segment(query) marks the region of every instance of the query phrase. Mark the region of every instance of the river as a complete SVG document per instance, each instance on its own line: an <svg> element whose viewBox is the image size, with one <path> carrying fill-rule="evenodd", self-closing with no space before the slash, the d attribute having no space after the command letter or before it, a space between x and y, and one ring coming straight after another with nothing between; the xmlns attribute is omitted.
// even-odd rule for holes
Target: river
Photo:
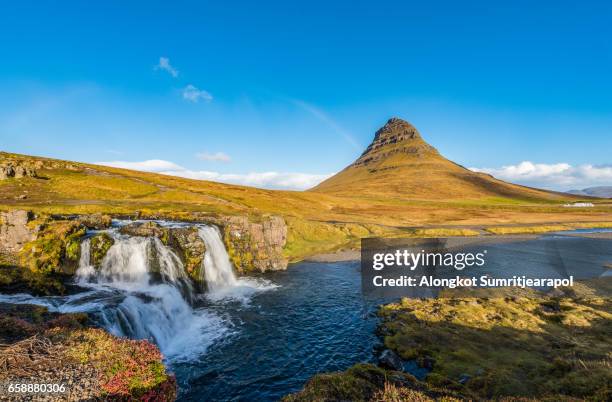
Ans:
<svg viewBox="0 0 612 402"><path fill-rule="evenodd" d="M217 400L272 401L301 388L307 380L317 373L343 370L358 362L375 361L374 347L379 342L375 334L377 306L385 300L365 298L361 291L360 267L358 262L312 263L307 262L291 265L287 270L253 277L238 277L234 274L218 230L201 224L199 231L208 251L204 261L208 292L204 294L194 291L186 276L179 258L157 239L131 237L119 234L115 228L108 232L115 240L100 269L94 270L89 264L87 240L82 247L82 258L76 280L79 291L63 297L34 297L27 295L0 295L0 301L41 304L60 312L85 311L100 325L116 335L151 339L160 347L171 370L176 374L180 389L179 399L187 401ZM506 253L511 266L522 260L530 263L531 270L546 272L555 261L540 250L560 249L566 266L579 268L578 277L598 277L606 274L603 263L612 261L611 240L551 234L537 238L493 245ZM151 252L156 256L156 275L152 275Z"/></svg>

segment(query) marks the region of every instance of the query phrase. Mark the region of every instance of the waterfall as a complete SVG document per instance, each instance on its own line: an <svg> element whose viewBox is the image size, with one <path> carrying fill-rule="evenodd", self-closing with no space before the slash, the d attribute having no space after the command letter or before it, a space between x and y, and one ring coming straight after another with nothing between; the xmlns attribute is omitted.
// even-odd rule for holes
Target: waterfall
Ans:
<svg viewBox="0 0 612 402"><path fill-rule="evenodd" d="M221 319L213 314L202 310L195 311L191 304L194 297L192 286L185 272L182 262L172 249L164 245L159 239L150 237L132 237L118 234L114 231L108 231L114 241L101 263L99 270L90 265L90 243L87 239L82 243L81 258L77 274L79 284L96 290L96 298L105 300L104 307L96 313L102 325L112 334L133 338L153 340L167 357L178 358L199 352L203 353L212 342L225 332L227 328Z"/></svg>
<svg viewBox="0 0 612 402"><path fill-rule="evenodd" d="M276 286L269 281L261 278L252 278L246 277L236 278L234 271L220 233L219 228L212 226L202 226L198 228L199 234L205 244L206 248L205 256L203 262L203 278L207 286L207 292L206 297L212 301L224 301L231 300L238 301L246 305L250 302L252 296L257 293L276 288Z"/></svg>
<svg viewBox="0 0 612 402"><path fill-rule="evenodd" d="M75 277L77 284L86 289L68 296L38 297L27 295L17 295L11 298L14 302L39 304L60 312L87 312L104 328L115 335L154 341L167 358L173 361L193 358L205 353L208 347L230 331L231 324L216 313L218 305L210 309L210 303L240 302L247 305L255 293L277 287L269 281L244 277L236 278L219 230L213 226L197 225L198 232L206 246L202 274L208 288L204 298L197 294L179 256L156 237L142 237L120 234L116 227L103 231L115 241L97 267L92 265L91 240L85 239L81 244L81 255ZM186 227L183 223L159 222L167 227Z"/></svg>
<svg viewBox="0 0 612 402"><path fill-rule="evenodd" d="M79 267L76 273L77 282L82 283L86 282L91 276L95 275L95 269L91 264L90 239L85 239L81 244L80 250L80 254Z"/></svg>
<svg viewBox="0 0 612 402"><path fill-rule="evenodd" d="M222 241L220 232L216 227L206 226L201 226L198 231L200 236L204 242L206 247L205 257L203 263L204 264L203 275L209 291L213 293L218 292L226 288L235 286L237 282L228 254Z"/></svg>

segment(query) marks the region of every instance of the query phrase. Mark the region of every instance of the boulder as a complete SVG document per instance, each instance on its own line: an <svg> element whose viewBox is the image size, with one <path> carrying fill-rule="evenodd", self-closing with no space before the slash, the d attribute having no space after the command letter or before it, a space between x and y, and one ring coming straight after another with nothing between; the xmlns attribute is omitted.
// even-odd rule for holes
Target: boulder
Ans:
<svg viewBox="0 0 612 402"><path fill-rule="evenodd" d="M397 371L403 371L403 362L401 358L393 351L389 349L385 349L381 354L378 359L379 363L378 363L381 367Z"/></svg>
<svg viewBox="0 0 612 402"><path fill-rule="evenodd" d="M0 212L0 250L11 253L15 253L20 251L26 243L35 239L38 228L29 226L28 224L34 217L31 212L23 210L14 210L6 212Z"/></svg>

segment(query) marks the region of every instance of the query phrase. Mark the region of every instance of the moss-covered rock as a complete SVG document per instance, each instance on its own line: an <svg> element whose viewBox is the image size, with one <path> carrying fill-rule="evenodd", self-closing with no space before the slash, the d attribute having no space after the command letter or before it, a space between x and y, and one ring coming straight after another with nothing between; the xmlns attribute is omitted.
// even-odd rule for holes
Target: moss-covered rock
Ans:
<svg viewBox="0 0 612 402"><path fill-rule="evenodd" d="M110 228L111 224L112 224L112 220L111 216L104 214L90 214L88 215L80 215L76 218L78 221L89 229L96 230L101 230Z"/></svg>
<svg viewBox="0 0 612 402"><path fill-rule="evenodd" d="M102 261L106 255L108 251L114 244L114 239L106 233L99 233L90 238L90 264L97 268L100 268Z"/></svg>
<svg viewBox="0 0 612 402"><path fill-rule="evenodd" d="M172 401L176 399L176 381L173 375L169 374L164 367L162 354L156 346L146 340L133 340L117 338L100 329L89 329L72 331L65 342L68 346L67 355L84 365L95 367L98 374L98 381L103 399L111 400L125 400Z"/></svg>
<svg viewBox="0 0 612 402"><path fill-rule="evenodd" d="M74 274L80 255L80 241L86 232L86 228L78 222L65 220L67 221L51 221L44 224L36 239L26 244L21 253L21 260L23 265L28 267L32 272L43 273L53 273Z"/></svg>
<svg viewBox="0 0 612 402"><path fill-rule="evenodd" d="M63 291L61 276L73 275L77 269L80 256L80 242L87 229L79 223L74 221L48 221L42 224L36 239L25 244L20 253L20 263L25 268L22 273L23 278L35 293L54 293Z"/></svg>
<svg viewBox="0 0 612 402"><path fill-rule="evenodd" d="M246 216L227 216L221 218L218 223L222 229L224 242L232 263L238 272L242 273L255 272L262 272L287 269L288 259L283 255L283 249L287 241L287 227L283 218L276 216L263 217L257 221L253 221Z"/></svg>
<svg viewBox="0 0 612 402"><path fill-rule="evenodd" d="M187 273L194 283L202 286L203 271L203 262L206 250L205 242L200 238L197 227L188 227L186 228L173 228L169 230L168 244L179 256L182 260Z"/></svg>
<svg viewBox="0 0 612 402"><path fill-rule="evenodd" d="M131 236L148 237L155 237L160 239L164 244L168 244L170 229L163 227L157 223L153 221L148 221L146 222L137 222L131 223L120 228L120 233Z"/></svg>

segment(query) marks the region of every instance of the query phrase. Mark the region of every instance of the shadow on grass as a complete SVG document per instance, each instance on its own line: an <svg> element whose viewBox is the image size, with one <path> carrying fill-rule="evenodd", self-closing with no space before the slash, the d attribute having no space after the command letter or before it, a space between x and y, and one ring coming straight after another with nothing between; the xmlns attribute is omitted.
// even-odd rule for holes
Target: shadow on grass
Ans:
<svg viewBox="0 0 612 402"><path fill-rule="evenodd" d="M405 359L433 362L433 369L425 380L430 385L456 391L463 395L484 398L517 397L544 398L582 398L596 400L610 400L612 379L612 342L609 337L612 332L611 298L599 295L596 291L586 297L555 297L543 296L535 298L475 298L412 300L404 299L401 303L385 306L381 311L383 322L379 329L387 347L396 351Z"/></svg>

